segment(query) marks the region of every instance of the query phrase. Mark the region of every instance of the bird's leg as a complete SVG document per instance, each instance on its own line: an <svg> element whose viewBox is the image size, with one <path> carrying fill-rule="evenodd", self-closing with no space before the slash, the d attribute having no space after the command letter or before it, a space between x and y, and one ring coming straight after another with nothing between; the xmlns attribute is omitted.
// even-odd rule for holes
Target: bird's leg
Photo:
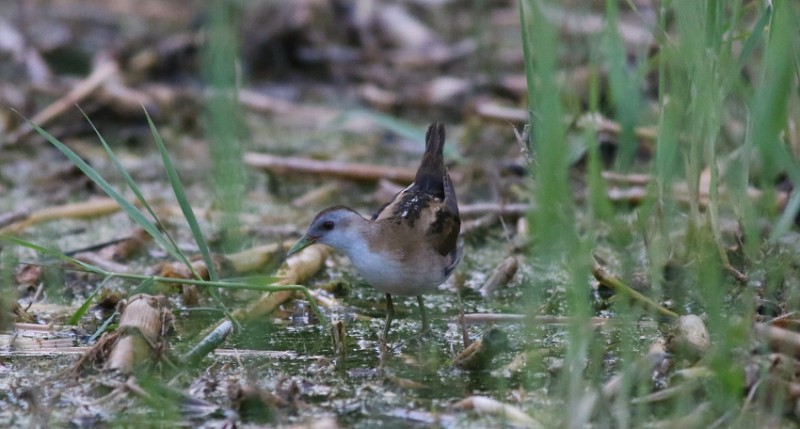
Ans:
<svg viewBox="0 0 800 429"><path fill-rule="evenodd" d="M388 335L391 323L394 317L394 309L392 300L391 295L387 292L386 297L387 310L386 321L383 336L384 341L388 340Z"/></svg>
<svg viewBox="0 0 800 429"><path fill-rule="evenodd" d="M388 358L389 352L387 341L388 341L388 334L394 315L394 309L391 295L387 293L386 296L387 312L383 336L379 338L379 361L378 372L381 376L385 376L385 365Z"/></svg>
<svg viewBox="0 0 800 429"><path fill-rule="evenodd" d="M421 334L425 334L429 332L430 328L427 317L425 309L423 297L420 295L418 295L417 298L422 320L422 325Z"/></svg>

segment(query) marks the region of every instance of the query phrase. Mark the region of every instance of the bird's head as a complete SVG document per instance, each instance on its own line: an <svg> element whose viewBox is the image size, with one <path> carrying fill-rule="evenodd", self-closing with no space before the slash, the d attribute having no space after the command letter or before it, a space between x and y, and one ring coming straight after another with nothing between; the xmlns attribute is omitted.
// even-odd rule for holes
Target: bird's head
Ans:
<svg viewBox="0 0 800 429"><path fill-rule="evenodd" d="M358 240L362 239L359 227L367 221L353 210L343 206L334 206L321 211L314 219L311 223L306 232L294 246L287 253L287 257L295 254L307 247L313 244L318 243L327 245L337 249L345 251L354 244L354 240Z"/></svg>

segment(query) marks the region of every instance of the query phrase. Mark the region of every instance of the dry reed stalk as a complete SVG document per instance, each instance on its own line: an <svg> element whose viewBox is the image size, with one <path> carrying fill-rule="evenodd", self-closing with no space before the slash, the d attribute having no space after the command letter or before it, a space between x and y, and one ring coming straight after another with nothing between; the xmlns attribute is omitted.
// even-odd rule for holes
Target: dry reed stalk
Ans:
<svg viewBox="0 0 800 429"><path fill-rule="evenodd" d="M126 373L130 372L138 365L158 357L158 352L163 345L164 333L171 318L171 313L163 304L163 300L153 296L144 294L139 294L128 300L120 317L119 325L115 332L118 336L109 354L104 368L108 370L114 370Z"/></svg>

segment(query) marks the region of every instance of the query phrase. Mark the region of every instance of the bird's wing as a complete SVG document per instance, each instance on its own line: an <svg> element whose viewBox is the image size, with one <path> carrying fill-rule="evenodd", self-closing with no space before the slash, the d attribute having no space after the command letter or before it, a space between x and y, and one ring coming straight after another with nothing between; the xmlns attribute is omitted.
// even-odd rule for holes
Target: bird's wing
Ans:
<svg viewBox="0 0 800 429"><path fill-rule="evenodd" d="M376 222L384 222L388 224L401 225L405 227L409 237L416 236L429 242L440 255L447 256L458 251L458 240L460 229L460 220L455 191L450 177L445 168L443 158L443 147L445 140L444 126L436 121L429 127L426 137L426 149L415 178L415 182L397 194L373 215L372 220Z"/></svg>

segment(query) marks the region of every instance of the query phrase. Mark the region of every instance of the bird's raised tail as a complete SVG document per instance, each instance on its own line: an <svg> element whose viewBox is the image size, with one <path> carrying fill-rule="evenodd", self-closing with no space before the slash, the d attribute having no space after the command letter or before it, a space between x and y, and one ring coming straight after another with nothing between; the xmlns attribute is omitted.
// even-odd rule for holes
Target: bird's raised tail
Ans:
<svg viewBox="0 0 800 429"><path fill-rule="evenodd" d="M443 124L439 122L435 122L430 125L426 134L426 148L419 167L416 174L414 183L416 188L420 191L444 198L444 177L446 173L443 156L443 149L445 142L445 128Z"/></svg>

